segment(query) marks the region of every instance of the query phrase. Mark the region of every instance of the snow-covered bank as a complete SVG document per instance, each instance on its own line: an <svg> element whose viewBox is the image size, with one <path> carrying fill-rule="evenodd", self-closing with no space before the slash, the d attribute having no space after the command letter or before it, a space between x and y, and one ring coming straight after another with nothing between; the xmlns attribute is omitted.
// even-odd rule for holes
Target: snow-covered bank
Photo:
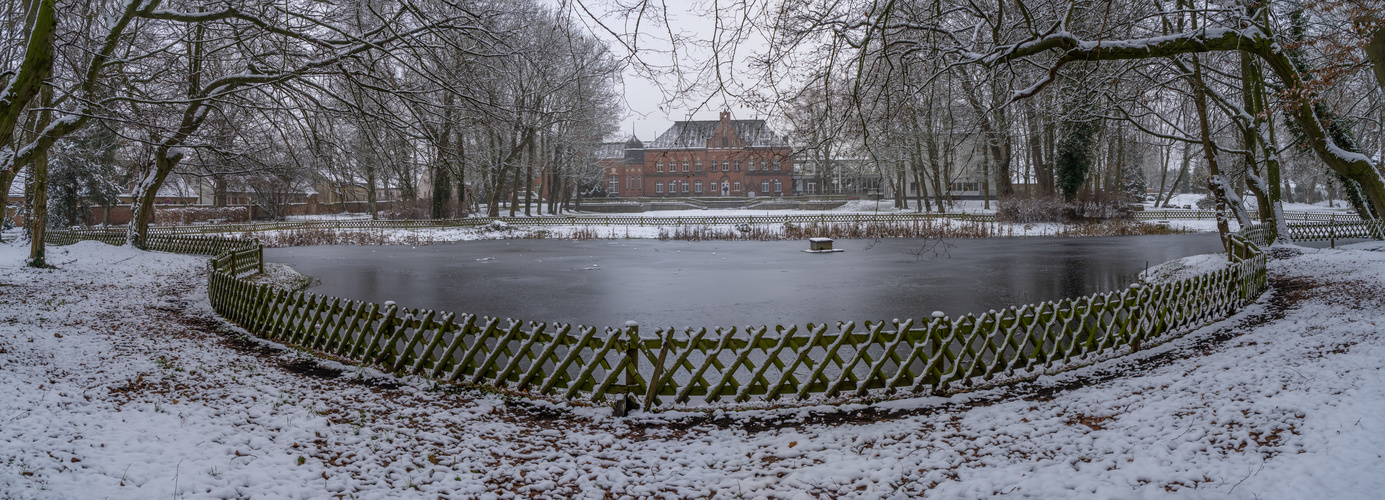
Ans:
<svg viewBox="0 0 1385 500"><path fill-rule="evenodd" d="M936 237L959 238L982 237L1047 237L1115 236L1134 234L1167 234L1171 232L1203 232L1216 230L1214 222L1187 221L1194 223L1185 228L1175 223L1164 227L1139 222L1113 221L1083 224L1039 223L1002 223L944 219L919 223L902 222L864 223L843 222L818 225L799 225L791 229L785 224L773 223L730 225L630 225L568 224L536 225L510 224L499 221L476 227L453 227L366 229L309 228L247 232L240 235L245 238L258 238L264 245L272 247L346 244L415 246L450 242L505 239L581 239L765 240L798 239L803 234L835 238L859 238L863 235L883 235L887 237Z"/></svg>
<svg viewBox="0 0 1385 500"><path fill-rule="evenodd" d="M394 379L347 367L317 366L294 352L268 351L208 318L202 258L142 252L90 242L49 250L57 271L20 268L25 246L0 243L0 498L474 498L526 496L554 498L652 497L845 498L979 497L1002 493L1026 497L1373 498L1385 487L1385 354L1385 254L1361 249L1315 250L1271 263L1275 294L1237 315L1129 360L1116 360L1022 386L948 398L921 398L865 407L757 412L711 419L672 417L613 419L606 410L544 408L475 393L436 390L432 384Z"/></svg>

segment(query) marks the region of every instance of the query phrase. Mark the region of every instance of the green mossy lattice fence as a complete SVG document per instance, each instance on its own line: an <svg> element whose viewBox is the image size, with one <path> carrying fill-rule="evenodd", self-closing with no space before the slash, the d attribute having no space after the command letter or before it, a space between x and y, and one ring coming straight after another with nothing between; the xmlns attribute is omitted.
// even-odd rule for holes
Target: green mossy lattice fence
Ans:
<svg viewBox="0 0 1385 500"><path fill-rule="evenodd" d="M1254 227L1230 236L1232 262L1223 269L1175 282L1133 286L1122 291L1010 308L985 314L898 321L727 328L605 328L539 323L397 307L285 290L243 279L262 270L263 251L255 240L155 233L146 242L150 249L210 255L209 296L216 311L256 335L400 374L415 374L443 381L492 387L540 396L599 401L641 398L646 408L692 406L722 402L752 404L945 393L1056 370L1136 350L1224 316L1256 299L1266 286L1263 228ZM1312 223L1290 224L1293 238L1303 240L1380 235L1380 221L1333 224L1335 229ZM107 240L105 232L56 231L52 241Z"/></svg>
<svg viewBox="0 0 1385 500"><path fill-rule="evenodd" d="M614 394L644 395L647 407L712 403L882 397L898 394L944 393L995 380L1020 377L1137 348L1162 338L1166 333L1219 318L1255 299L1265 286L1265 258L1256 245L1234 235L1236 261L1224 269L1186 280L955 318L774 327L657 329L643 338L637 326L601 330L580 326L525 322L380 305L281 289L237 278L255 267L256 245L214 258L208 294L219 313L257 335L378 367L387 372L422 375L449 382L483 385L546 396L602 401Z"/></svg>

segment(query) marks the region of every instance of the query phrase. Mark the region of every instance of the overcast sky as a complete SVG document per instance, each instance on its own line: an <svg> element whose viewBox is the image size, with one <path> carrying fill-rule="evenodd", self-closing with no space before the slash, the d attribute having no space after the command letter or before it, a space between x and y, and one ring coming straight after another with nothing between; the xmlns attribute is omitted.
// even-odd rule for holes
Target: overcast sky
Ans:
<svg viewBox="0 0 1385 500"><path fill-rule="evenodd" d="M678 82L670 75L664 75L655 81L637 71L633 64L625 71L623 92L626 111L621 120L621 128L618 139L628 138L632 131L642 140L647 142L657 137L678 120L716 120L721 109L729 109L734 119L766 118L763 112L758 112L737 99L707 90L694 91L682 99L669 100ZM667 16L675 34L694 41L679 44L679 61L689 79L711 55L708 45L716 31L716 17L712 14L715 1L653 0L654 5L667 5ZM612 10L613 5L602 0L583 0L588 11L601 18L604 27L593 23L580 6L567 5L591 31L604 40L611 42L616 39L606 29L632 35L636 30L634 20ZM635 53L645 64L661 69L672 67L673 58L670 52L669 31L665 26L651 24L647 18L639 26L639 45ZM744 61L751 52L763 51L766 44L763 38L754 36L737 45L736 63L724 66L723 75L736 80L741 85L746 85L743 77L749 66ZM619 57L630 56L630 47L619 43L611 43L612 52ZM737 19L740 13L722 9L722 19ZM704 75L700 80L711 80L710 75ZM633 0L616 0L629 3Z"/></svg>

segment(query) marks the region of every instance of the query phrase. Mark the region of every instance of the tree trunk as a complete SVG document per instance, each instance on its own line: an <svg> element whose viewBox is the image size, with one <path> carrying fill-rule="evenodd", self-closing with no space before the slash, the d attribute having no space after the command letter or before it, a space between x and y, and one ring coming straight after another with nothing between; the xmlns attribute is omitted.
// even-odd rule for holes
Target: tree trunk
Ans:
<svg viewBox="0 0 1385 500"><path fill-rule="evenodd" d="M524 211L526 217L532 216L531 210L533 190L534 166L535 162L538 161L535 144L531 142L528 148L528 161L525 162L524 179Z"/></svg>
<svg viewBox="0 0 1385 500"><path fill-rule="evenodd" d="M366 186L367 208L371 219L374 220L378 218L377 203L377 179L374 164L368 161L366 164Z"/></svg>
<svg viewBox="0 0 1385 500"><path fill-rule="evenodd" d="M32 23L27 25L28 37L24 59L3 90L0 94L0 139L0 143L8 142L26 106L43 87L42 83L50 74L53 61L53 42L56 23L55 12L55 0L41 0L31 15ZM15 174L17 169L9 173ZM14 167L20 166L15 162Z"/></svg>
<svg viewBox="0 0 1385 500"><path fill-rule="evenodd" d="M1372 70L1378 85L1381 91L1385 93L1385 24L1378 24L1379 27L1372 33L1372 36L1366 48L1366 53L1372 64ZM1381 23L1378 19L1376 22ZM1374 14L1382 14L1378 12Z"/></svg>
<svg viewBox="0 0 1385 500"><path fill-rule="evenodd" d="M30 213L26 220L31 240L30 254L27 264L32 267L49 267L46 262L45 233L47 222L47 197L48 171L47 152L46 148L37 152L30 166L29 187L30 200L29 198ZM51 106L52 94L51 87L44 86L40 92L40 106L45 109L40 112L37 129L41 130L51 122L51 112L46 109Z"/></svg>
<svg viewBox="0 0 1385 500"><path fill-rule="evenodd" d="M1219 166L1216 157L1215 148L1211 140L1207 111L1207 101L1198 57L1195 53L1190 60L1193 72L1190 78L1190 83L1193 88L1194 98L1199 124L1200 137L1209 173L1208 187L1214 196L1216 210L1217 224L1219 235L1225 249L1229 252L1230 248L1227 239L1229 231L1229 225L1226 215L1227 202L1226 183L1222 182Z"/></svg>
<svg viewBox="0 0 1385 500"><path fill-rule="evenodd" d="M455 174L456 188L456 197L458 205L458 210L457 217L465 217L469 211L468 206L467 186L465 182L466 174L466 162L465 148L466 136L458 129L456 140L457 144L456 176Z"/></svg>
<svg viewBox="0 0 1385 500"><path fill-rule="evenodd" d="M443 122L441 131L437 135L436 151L434 160L432 164L431 187L431 218L440 219L447 217L447 206L451 199L451 185L450 172L452 168L446 156L451 153L450 141L452 137L453 95L450 91L444 94Z"/></svg>
<svg viewBox="0 0 1385 500"><path fill-rule="evenodd" d="M1167 168L1170 162L1172 154L1172 143L1170 146L1165 148L1161 148L1160 175L1160 184L1156 195L1154 198L1155 206L1158 207L1158 201L1164 197L1168 179L1167 174Z"/></svg>
<svg viewBox="0 0 1385 500"><path fill-rule="evenodd" d="M989 191L990 180L991 148L983 148L982 174L979 188L983 201L983 208L990 209L990 189Z"/></svg>
<svg viewBox="0 0 1385 500"><path fill-rule="evenodd" d="M1242 88L1242 104L1245 111L1251 118L1250 122L1244 124L1243 137L1246 165L1247 185L1256 197L1261 224L1271 229L1271 241L1279 241L1281 236L1279 215L1281 211L1278 189L1278 164L1275 147L1265 143L1269 138L1261 136L1261 127L1263 123L1264 100L1263 78L1260 74L1258 66L1250 54L1242 52L1240 57ZM1267 170L1272 170L1268 181L1259 176L1255 154L1257 147L1264 151L1264 160Z"/></svg>

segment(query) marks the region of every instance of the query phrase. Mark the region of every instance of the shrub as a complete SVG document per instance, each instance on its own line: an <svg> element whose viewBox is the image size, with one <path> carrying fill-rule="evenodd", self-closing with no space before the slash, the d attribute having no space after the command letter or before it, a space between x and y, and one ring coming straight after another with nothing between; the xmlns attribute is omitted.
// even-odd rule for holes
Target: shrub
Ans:
<svg viewBox="0 0 1385 500"><path fill-rule="evenodd" d="M223 220L231 222L243 222L248 221L248 209L243 206L219 207L192 206L194 207L155 208L154 223L168 225L183 225L214 220Z"/></svg>
<svg viewBox="0 0 1385 500"><path fill-rule="evenodd" d="M390 220L418 220L431 219L431 202L428 200L409 200L407 201L394 201L390 202L387 208L379 212L379 218Z"/></svg>
<svg viewBox="0 0 1385 500"><path fill-rule="evenodd" d="M1016 196L998 201L996 212L997 221L1002 222L1027 224L1048 222L1065 223L1120 219L1129 219L1131 215L1130 205L1119 195L1083 195L1070 202L1066 202L1061 198L1054 196Z"/></svg>

